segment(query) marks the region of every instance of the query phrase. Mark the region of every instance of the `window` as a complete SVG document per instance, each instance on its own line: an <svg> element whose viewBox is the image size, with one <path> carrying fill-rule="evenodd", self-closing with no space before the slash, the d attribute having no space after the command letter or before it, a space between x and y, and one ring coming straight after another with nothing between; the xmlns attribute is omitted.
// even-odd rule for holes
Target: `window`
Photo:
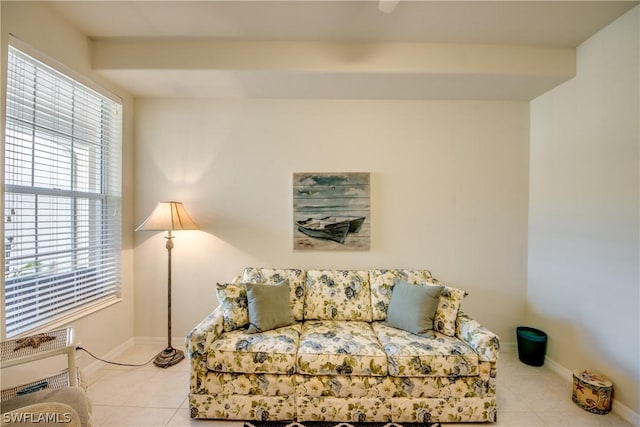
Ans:
<svg viewBox="0 0 640 427"><path fill-rule="evenodd" d="M121 216L121 104L72 79L13 46L9 46L8 60L6 121L4 155L5 176L4 211L5 290L4 295L6 336L12 336L73 315L82 310L118 298L120 289Z"/></svg>

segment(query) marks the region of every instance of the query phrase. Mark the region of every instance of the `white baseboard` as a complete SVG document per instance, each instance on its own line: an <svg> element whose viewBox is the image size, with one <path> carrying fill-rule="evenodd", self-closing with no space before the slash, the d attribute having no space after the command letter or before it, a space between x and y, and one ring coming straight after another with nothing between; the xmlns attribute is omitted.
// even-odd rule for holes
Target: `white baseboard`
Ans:
<svg viewBox="0 0 640 427"><path fill-rule="evenodd" d="M165 348L167 344L167 337L135 337L135 344L144 345L155 345L160 346L159 351ZM185 337L172 337L171 344L174 348L184 351L185 347Z"/></svg>
<svg viewBox="0 0 640 427"><path fill-rule="evenodd" d="M572 371L566 368L552 359L545 355L545 363L552 371L558 375L563 379L569 382L573 382L573 376Z"/></svg>
<svg viewBox="0 0 640 427"><path fill-rule="evenodd" d="M624 419L629 422L632 426L640 426L640 415L632 409L625 405L613 399L611 403L611 410L616 413L619 417Z"/></svg>
<svg viewBox="0 0 640 427"><path fill-rule="evenodd" d="M622 418L629 422L632 426L640 426L640 415L627 406L623 404L618 402L613 398L612 405L612 411Z"/></svg>
<svg viewBox="0 0 640 427"><path fill-rule="evenodd" d="M500 351L502 352L513 353L517 352L517 343L515 342L500 342Z"/></svg>
<svg viewBox="0 0 640 427"><path fill-rule="evenodd" d="M640 426L640 415L627 406L619 402L615 398L612 401L612 411L625 420L634 426ZM572 383L573 381L573 372L547 356L545 358L545 364L555 373L565 380Z"/></svg>

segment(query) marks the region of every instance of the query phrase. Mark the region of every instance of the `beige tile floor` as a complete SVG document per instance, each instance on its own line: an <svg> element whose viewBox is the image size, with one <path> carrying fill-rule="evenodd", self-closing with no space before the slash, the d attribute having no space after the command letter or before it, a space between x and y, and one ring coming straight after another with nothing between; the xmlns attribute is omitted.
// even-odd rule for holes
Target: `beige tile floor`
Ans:
<svg viewBox="0 0 640 427"><path fill-rule="evenodd" d="M235 422L190 420L187 397L189 376L189 364L186 360L165 370L151 365L136 368L105 365L98 371L86 379L90 399L93 406L94 426L192 426L241 427L243 423ZM492 425L507 426L628 426L631 425L613 413L604 416L591 414L579 408L571 402L571 384L554 373L546 366L538 368L522 364L517 357L517 353L504 351L500 357L498 369L498 423ZM117 358L119 362L142 363L148 360L161 349L150 345L136 345ZM447 427L462 424L446 424Z"/></svg>

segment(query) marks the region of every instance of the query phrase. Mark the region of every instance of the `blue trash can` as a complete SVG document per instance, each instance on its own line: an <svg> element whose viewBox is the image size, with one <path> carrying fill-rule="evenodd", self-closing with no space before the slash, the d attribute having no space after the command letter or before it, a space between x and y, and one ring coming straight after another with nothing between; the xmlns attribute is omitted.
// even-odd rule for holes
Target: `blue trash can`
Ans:
<svg viewBox="0 0 640 427"><path fill-rule="evenodd" d="M517 329L517 343L519 360L524 363L533 366L543 366L546 354L547 338L547 334L540 330L534 328L523 326L519 326Z"/></svg>

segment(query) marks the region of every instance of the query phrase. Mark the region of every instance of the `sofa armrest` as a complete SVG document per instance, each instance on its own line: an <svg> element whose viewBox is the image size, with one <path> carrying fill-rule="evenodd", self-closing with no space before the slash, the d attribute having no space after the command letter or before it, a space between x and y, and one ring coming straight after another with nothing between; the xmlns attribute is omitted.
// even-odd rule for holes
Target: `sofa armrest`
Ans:
<svg viewBox="0 0 640 427"><path fill-rule="evenodd" d="M223 314L220 306L219 306L195 327L189 332L186 338L186 342L189 358L197 357L206 353L206 349L224 332L223 327Z"/></svg>
<svg viewBox="0 0 640 427"><path fill-rule="evenodd" d="M499 338L498 336L464 313L460 312L456 320L456 336L472 348L479 356L479 361L497 362L500 347Z"/></svg>

